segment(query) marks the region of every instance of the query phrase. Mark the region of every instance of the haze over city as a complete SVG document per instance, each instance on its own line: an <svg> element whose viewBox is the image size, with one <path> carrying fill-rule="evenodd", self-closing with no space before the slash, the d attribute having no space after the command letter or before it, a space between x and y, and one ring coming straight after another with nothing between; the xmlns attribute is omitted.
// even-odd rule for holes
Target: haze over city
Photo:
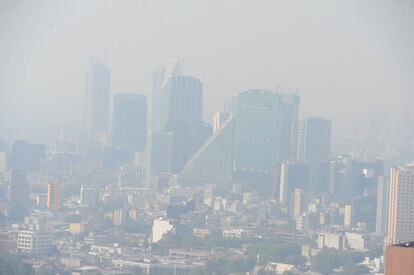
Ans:
<svg viewBox="0 0 414 275"><path fill-rule="evenodd" d="M410 275L414 274L414 71L414 2L410 0L254 0L0 0L0 275L144 275Z"/></svg>
<svg viewBox="0 0 414 275"><path fill-rule="evenodd" d="M339 149L351 142L343 135L350 131L378 130L367 123L380 120L403 122L409 115L412 123L412 112L408 105L413 99L413 55L414 39L412 30L414 5L411 1L262 1L258 3L250 1L18 1L2 1L0 23L1 92L0 121L1 136L9 138L31 138L41 141L49 139L46 130L58 133L62 128L77 129L83 118L86 64L91 56L110 66L112 73L112 93L128 91L150 94L153 70L171 57L183 59L185 73L202 77L204 84L205 120L211 121L213 113L220 109L225 98L250 88L274 89L280 87L297 90L303 99L301 112L305 115L322 115L334 119L334 136L338 137Z"/></svg>

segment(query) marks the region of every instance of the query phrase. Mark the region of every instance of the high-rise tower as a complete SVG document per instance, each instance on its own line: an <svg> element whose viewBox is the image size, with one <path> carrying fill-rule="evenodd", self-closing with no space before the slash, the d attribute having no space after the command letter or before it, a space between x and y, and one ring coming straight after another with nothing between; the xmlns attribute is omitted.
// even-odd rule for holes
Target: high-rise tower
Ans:
<svg viewBox="0 0 414 275"><path fill-rule="evenodd" d="M190 183L205 183L222 182L231 177L233 165L233 150L235 126L235 119L233 116L223 123L222 127L215 132L201 147L186 164L180 174L181 179Z"/></svg>
<svg viewBox="0 0 414 275"><path fill-rule="evenodd" d="M331 135L331 121L324 118L309 117L299 122L298 129L297 157L299 161L311 164L315 164L319 163L323 161L327 161L330 155Z"/></svg>
<svg viewBox="0 0 414 275"><path fill-rule="evenodd" d="M168 86L171 80L174 76L181 75L181 63L177 58L173 58L165 65L157 68L154 73L153 80L153 88L151 100L151 132L155 133L159 133L165 130L165 127L168 119L168 103L169 95Z"/></svg>
<svg viewBox="0 0 414 275"><path fill-rule="evenodd" d="M300 97L295 94L279 94L280 101L278 129L278 146L277 150L278 154L277 159L281 162L289 160L295 159L296 155L297 126L299 118L299 111Z"/></svg>
<svg viewBox="0 0 414 275"><path fill-rule="evenodd" d="M111 135L112 145L116 147L124 147L134 152L139 152L144 150L146 146L147 132L147 100L146 95L129 93L121 93L114 96L113 110L112 133Z"/></svg>
<svg viewBox="0 0 414 275"><path fill-rule="evenodd" d="M47 195L46 206L52 211L57 212L60 210L61 198L61 183L59 182L49 182L48 184Z"/></svg>
<svg viewBox="0 0 414 275"><path fill-rule="evenodd" d="M86 126L89 138L93 138L108 133L109 119L109 105L110 93L111 77L110 70L105 66L92 59L90 62L87 73L86 102Z"/></svg>
<svg viewBox="0 0 414 275"><path fill-rule="evenodd" d="M403 166L391 168L390 179L389 199L387 244L391 245L414 240L414 163L410 163Z"/></svg>
<svg viewBox="0 0 414 275"><path fill-rule="evenodd" d="M29 201L29 197L30 193L29 184L26 178L26 171L22 169L18 168L15 168L11 169L11 179L9 193L9 200L12 205L21 205L26 203Z"/></svg>

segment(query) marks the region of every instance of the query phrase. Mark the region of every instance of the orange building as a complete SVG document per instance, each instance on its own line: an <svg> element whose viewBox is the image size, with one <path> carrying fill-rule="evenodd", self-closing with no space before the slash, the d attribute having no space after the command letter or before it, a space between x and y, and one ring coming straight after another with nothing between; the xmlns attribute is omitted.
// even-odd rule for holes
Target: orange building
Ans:
<svg viewBox="0 0 414 275"><path fill-rule="evenodd" d="M414 275L414 240L413 242L409 242L388 246L385 253L385 275Z"/></svg>
<svg viewBox="0 0 414 275"><path fill-rule="evenodd" d="M61 188L61 184L58 182L48 183L47 199L46 203L46 207L55 212L57 212L60 210Z"/></svg>

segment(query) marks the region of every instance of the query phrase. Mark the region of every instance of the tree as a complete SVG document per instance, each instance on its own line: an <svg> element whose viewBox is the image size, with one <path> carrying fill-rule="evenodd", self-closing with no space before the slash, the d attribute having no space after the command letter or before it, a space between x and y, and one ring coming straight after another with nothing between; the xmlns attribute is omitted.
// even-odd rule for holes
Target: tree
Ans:
<svg viewBox="0 0 414 275"><path fill-rule="evenodd" d="M311 259L311 263L314 270L323 274L331 274L333 270L341 266L342 261L341 252L335 249L325 249L320 252L314 257Z"/></svg>
<svg viewBox="0 0 414 275"><path fill-rule="evenodd" d="M207 274L204 269L203 267L197 267L193 269L192 269L189 274L190 275L207 275Z"/></svg>
<svg viewBox="0 0 414 275"><path fill-rule="evenodd" d="M35 273L31 265L23 262L21 258L20 257L8 254L1 254L0 257L0 275L11 275L9 274L18 275L34 275Z"/></svg>
<svg viewBox="0 0 414 275"><path fill-rule="evenodd" d="M354 264L350 262L346 262L348 263L345 263L342 269L344 269L338 274L345 275L361 275L366 274L370 271L369 270L367 267L359 265Z"/></svg>
<svg viewBox="0 0 414 275"><path fill-rule="evenodd" d="M356 252L348 252L334 249L330 248L332 249L327 249L323 250L317 255L311 259L311 263L314 270L320 272L324 274L331 274L333 270L338 268L342 266L344 271L344 272L348 272L348 269L356 272L360 272L358 270L363 270L362 268L355 271L354 269L350 269L351 266L356 266L363 260L364 256L362 253ZM349 273L350 274L362 274L360 273ZM349 274L347 273L342 273L343 274Z"/></svg>
<svg viewBox="0 0 414 275"><path fill-rule="evenodd" d="M268 241L270 242L259 243L253 244L249 247L248 251L248 255L256 257L256 255L260 255L260 264L266 264L269 262L281 262L290 264L299 265L305 263L305 259L301 255L300 246L294 243L286 242Z"/></svg>

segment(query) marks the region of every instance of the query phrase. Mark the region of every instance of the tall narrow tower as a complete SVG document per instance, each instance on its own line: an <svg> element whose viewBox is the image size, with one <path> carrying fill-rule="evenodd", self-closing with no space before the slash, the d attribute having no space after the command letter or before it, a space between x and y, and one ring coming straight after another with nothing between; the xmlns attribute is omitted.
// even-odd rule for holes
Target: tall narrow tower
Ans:
<svg viewBox="0 0 414 275"><path fill-rule="evenodd" d="M171 80L174 76L181 75L181 65L180 61L176 58L172 58L166 65L158 67L154 72L153 81L153 87L151 101L151 132L156 133L164 132L167 121L168 111L168 98L169 100L168 86Z"/></svg>
<svg viewBox="0 0 414 275"><path fill-rule="evenodd" d="M49 182L48 184L47 197L46 206L52 211L57 212L60 210L61 198L61 183L59 182Z"/></svg>
<svg viewBox="0 0 414 275"><path fill-rule="evenodd" d="M86 128L89 138L95 138L95 137L108 134L109 118L109 105L110 93L111 77L110 70L105 66L92 59L90 62L87 73L86 102L85 110Z"/></svg>

